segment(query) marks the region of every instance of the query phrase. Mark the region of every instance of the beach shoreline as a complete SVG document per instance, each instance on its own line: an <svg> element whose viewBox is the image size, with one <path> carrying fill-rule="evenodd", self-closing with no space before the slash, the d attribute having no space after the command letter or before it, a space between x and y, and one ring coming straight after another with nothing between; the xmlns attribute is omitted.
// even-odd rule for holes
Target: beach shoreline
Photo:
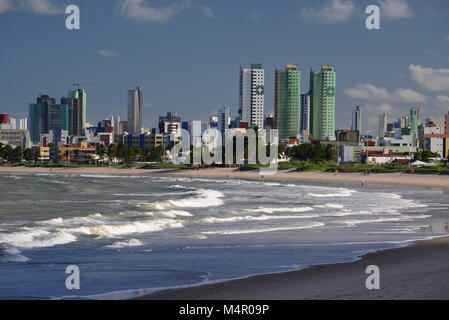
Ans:
<svg viewBox="0 0 449 320"><path fill-rule="evenodd" d="M445 236L428 240L418 241L409 246L380 250L362 255L356 261L348 262L315 265L299 270L251 276L239 279L182 288L162 290L136 298L140 300L327 300L332 299L341 300L406 299L445 300L449 298L449 237ZM365 285L366 279L370 275L364 272L369 265L378 265L380 272L380 290L368 290Z"/></svg>
<svg viewBox="0 0 449 320"><path fill-rule="evenodd" d="M199 299L204 300L253 300L340 299L449 299L449 245L449 237L440 237L429 240L418 241L404 247L381 250L361 255L357 261L315 265L299 270L256 275L234 280L226 280L214 283L158 291L136 299L167 300ZM367 185L430 188L449 190L449 179L445 176L396 173L382 173L363 176L359 173L327 173L280 171L276 175L261 177L258 171L240 171L230 168L219 168L204 170L180 170L90 167L74 168L60 167L53 168L35 167L0 167L0 174L64 174L136 176L164 176L209 179L235 179L342 185L360 185L360 179L365 179ZM367 265L377 265L380 269L380 290L367 290L364 283L369 275L365 273Z"/></svg>
<svg viewBox="0 0 449 320"><path fill-rule="evenodd" d="M374 173L364 176L360 173L337 173L311 172L302 172L287 170L279 170L275 174L261 176L258 170L252 171L243 171L233 168L224 168L202 169L198 170L190 169L183 170L169 169L148 169L126 168L102 167L55 167L51 168L45 167L14 167L0 166L0 173L21 174L73 174L102 175L137 176L165 176L210 179L237 179L248 180L267 181L327 184L361 185L362 178L364 181L364 185L375 185L394 186L435 188L449 191L449 176L433 174L384 173Z"/></svg>

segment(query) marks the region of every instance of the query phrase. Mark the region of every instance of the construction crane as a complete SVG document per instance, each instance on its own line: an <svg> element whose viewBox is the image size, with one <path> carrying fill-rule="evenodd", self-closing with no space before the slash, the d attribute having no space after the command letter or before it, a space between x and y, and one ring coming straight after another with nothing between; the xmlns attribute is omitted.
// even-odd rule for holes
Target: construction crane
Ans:
<svg viewBox="0 0 449 320"><path fill-rule="evenodd" d="M77 82L72 84L74 85L72 86L77 86L78 91L81 87L81 86L90 85L96 85L96 83L83 83Z"/></svg>

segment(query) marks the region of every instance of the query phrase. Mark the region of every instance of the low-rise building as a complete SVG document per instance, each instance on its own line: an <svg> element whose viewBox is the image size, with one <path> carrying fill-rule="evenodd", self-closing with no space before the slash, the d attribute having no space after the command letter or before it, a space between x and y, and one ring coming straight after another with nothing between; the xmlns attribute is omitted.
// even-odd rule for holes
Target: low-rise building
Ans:
<svg viewBox="0 0 449 320"><path fill-rule="evenodd" d="M384 151L380 151L374 150L373 151L367 150L361 152L361 162L367 164L374 164L378 165L389 164L397 162L402 163L407 163L413 161L413 153L409 152L391 152L387 149L382 150Z"/></svg>
<svg viewBox="0 0 449 320"><path fill-rule="evenodd" d="M23 150L31 147L31 143L30 136L28 130L6 129L0 129L0 141L2 141L2 143L7 144L14 148L18 146L21 146Z"/></svg>
<svg viewBox="0 0 449 320"><path fill-rule="evenodd" d="M56 159L52 159L57 162L72 163L86 163L90 161L96 154L96 148L90 145L86 142L82 142L75 144L64 144L60 143L57 147L57 151L55 154Z"/></svg>

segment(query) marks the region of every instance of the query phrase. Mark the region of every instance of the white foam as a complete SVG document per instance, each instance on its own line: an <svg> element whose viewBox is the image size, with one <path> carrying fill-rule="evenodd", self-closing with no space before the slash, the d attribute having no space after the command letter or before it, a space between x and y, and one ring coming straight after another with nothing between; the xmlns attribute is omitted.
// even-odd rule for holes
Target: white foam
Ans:
<svg viewBox="0 0 449 320"><path fill-rule="evenodd" d="M4 252L4 257L0 259L0 261L5 262L26 262L30 260L29 258L21 254L21 253L22 252L15 248L8 248L3 250Z"/></svg>
<svg viewBox="0 0 449 320"><path fill-rule="evenodd" d="M309 218L314 218L319 217L319 215L297 216L290 215L288 216L272 216L262 215L260 216L238 216L223 218L208 217L201 220L202 222L209 223L224 223L229 222L250 221L258 221L273 220L288 219Z"/></svg>
<svg viewBox="0 0 449 320"><path fill-rule="evenodd" d="M72 232L76 232L88 235L107 236L117 236L136 233L140 233L155 232L160 231L171 228L180 228L184 226L180 221L171 219L159 219L157 220L138 221L118 224L104 224L92 226L82 227L71 229Z"/></svg>
<svg viewBox="0 0 449 320"><path fill-rule="evenodd" d="M170 200L163 202L158 202L147 204L145 204L157 210L164 210L176 207L181 208L202 208L214 206L219 206L224 204L224 202L221 198L225 196L220 192L215 190L207 189L200 189L193 192L197 196L189 198L176 200Z"/></svg>
<svg viewBox="0 0 449 320"><path fill-rule="evenodd" d="M0 243L6 244L14 247L23 248L27 248L50 247L56 245L64 244L76 241L76 236L67 232L63 231L53 232L53 233L40 229L30 230L27 228L23 228L28 230L24 231L16 232L0 235Z"/></svg>
<svg viewBox="0 0 449 320"><path fill-rule="evenodd" d="M95 224L102 223L102 219L104 218L100 213L96 213L87 216L81 217L77 217L65 219L61 217L56 218L37 222L37 223L42 225L59 226L83 225L86 224Z"/></svg>
<svg viewBox="0 0 449 320"><path fill-rule="evenodd" d="M174 218L178 216L182 216L186 217L189 216L193 216L189 212L181 210L168 210L166 211L160 211L156 214L161 215L167 217Z"/></svg>
<svg viewBox="0 0 449 320"><path fill-rule="evenodd" d="M412 221L416 219L424 219L432 216L430 215L417 215L413 216L405 215L400 215L402 216L390 217L382 217L371 219L362 219L358 220L356 219L352 220L348 220L338 221L340 223L346 224L352 226L353 226L364 223L377 223L386 222L407 221Z"/></svg>
<svg viewBox="0 0 449 320"><path fill-rule="evenodd" d="M259 207L255 209L244 209L248 212L259 213L257 212L265 213L284 212L303 212L315 210L313 208L309 207L300 207L294 208L288 207L290 208L274 207Z"/></svg>
<svg viewBox="0 0 449 320"><path fill-rule="evenodd" d="M314 228L324 226L324 223L311 223L311 224L299 226L291 227L281 227L265 228L243 229L228 230L210 231L202 232L202 234L213 234L226 235L245 234L260 233L280 231L298 230Z"/></svg>
<svg viewBox="0 0 449 320"><path fill-rule="evenodd" d="M342 189L341 192L335 193L308 193L307 196L312 197L324 198L329 197L350 197L355 191L347 189Z"/></svg>
<svg viewBox="0 0 449 320"><path fill-rule="evenodd" d="M121 241L117 241L110 245L105 246L108 248L117 248L132 247L139 246L143 245L143 243L137 239L127 239L129 240Z"/></svg>

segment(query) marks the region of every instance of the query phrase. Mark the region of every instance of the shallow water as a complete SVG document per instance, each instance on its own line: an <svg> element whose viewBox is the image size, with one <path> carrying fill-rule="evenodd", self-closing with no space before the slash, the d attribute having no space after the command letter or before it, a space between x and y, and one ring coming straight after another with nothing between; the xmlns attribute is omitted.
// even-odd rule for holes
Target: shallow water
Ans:
<svg viewBox="0 0 449 320"><path fill-rule="evenodd" d="M181 286L264 273L290 270L313 264L348 261L368 251L408 244L412 240L439 236L447 233L449 196L440 191L430 190L369 187L323 186L285 183L164 177L141 177L40 174L1 174L0 179L0 298L52 298L72 296L83 297L125 290ZM67 290L65 268L69 265L78 265L81 275L81 290ZM107 295L99 297L123 297L129 295Z"/></svg>

